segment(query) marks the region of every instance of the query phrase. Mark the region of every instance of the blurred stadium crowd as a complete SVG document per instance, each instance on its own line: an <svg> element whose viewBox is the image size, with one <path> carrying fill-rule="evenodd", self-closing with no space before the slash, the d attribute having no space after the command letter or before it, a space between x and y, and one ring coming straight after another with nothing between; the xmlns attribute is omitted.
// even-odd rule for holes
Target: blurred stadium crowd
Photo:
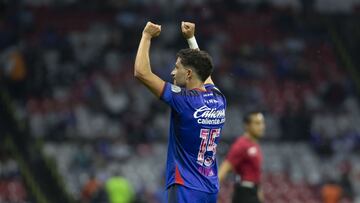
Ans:
<svg viewBox="0 0 360 203"><path fill-rule="evenodd" d="M298 1L294 6L287 1L282 3L234 1L199 0L195 1L138 1L26 0L10 2L0 19L0 73L1 83L6 85L15 103L17 116L27 123L32 137L42 140L44 153L56 160L58 170L68 191L73 198L82 202L94 202L111 201L111 197L98 199L105 192L110 192L108 178L121 175L129 181L128 189L138 194L132 197L139 202L163 202L163 181L169 113L169 109L150 94L132 76L135 51L145 22L150 20L163 25L161 36L153 42L151 60L154 70L165 79L170 80L170 72L174 65L176 51L187 46L180 32L180 20L194 21L197 25L196 35L201 49L206 50L213 56L216 68L213 76L216 83L228 99L227 120L223 138L218 150L221 159L234 139L242 133L242 115L248 110L259 109L265 112L267 127L266 137L262 144L265 157L263 184L266 202L273 203L321 202L321 198L328 195L329 183L336 183L336 188L344 194L343 202L360 202L360 160L359 156L360 138L360 107L355 83L338 56L333 37L329 32L322 13L316 10L315 1ZM0 161L0 202L10 196L2 192L2 184L12 180L17 184L16 176L7 175L5 168L14 168L10 174L18 174L14 163L11 159L6 162ZM229 201L232 179L224 185L220 197L225 202ZM20 187L19 197L26 201L26 192ZM359 15L354 7L354 15Z"/></svg>
<svg viewBox="0 0 360 203"><path fill-rule="evenodd" d="M20 172L18 164L12 156L12 155L7 152L9 151L5 150L5 149L4 145L1 145L0 154L0 202L22 202L23 200L28 199L27 192L25 187L21 178Z"/></svg>

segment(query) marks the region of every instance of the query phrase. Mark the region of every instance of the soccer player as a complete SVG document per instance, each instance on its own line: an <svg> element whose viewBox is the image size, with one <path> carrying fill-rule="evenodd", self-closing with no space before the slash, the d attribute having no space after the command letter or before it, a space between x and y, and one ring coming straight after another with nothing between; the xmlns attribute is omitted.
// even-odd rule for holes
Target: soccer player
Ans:
<svg viewBox="0 0 360 203"><path fill-rule="evenodd" d="M219 174L220 184L226 178L227 174L231 171L235 172L238 176L235 184L232 202L235 203L258 203L263 201L263 197L262 193L259 189L261 174L261 169L263 157L258 140L263 137L265 129L265 123L263 113L256 111L245 114L243 121L245 126L245 131L243 136L239 137L231 147L224 162L220 166Z"/></svg>
<svg viewBox="0 0 360 203"><path fill-rule="evenodd" d="M195 25L188 22L183 22L181 26L184 37L187 38L190 48L181 50L178 52L175 66L171 73L173 80L173 84L164 81L152 72L149 57L149 52L151 39L158 36L161 31L161 26L148 22L143 31L136 58L134 74L155 96L159 98L171 107L171 116L166 171L166 180L167 198L169 203L216 203L219 186L217 172L216 149L225 120L225 113L226 103L224 95L214 86L210 76L213 70L213 64L211 58L208 53L199 50L194 36L195 30Z"/></svg>

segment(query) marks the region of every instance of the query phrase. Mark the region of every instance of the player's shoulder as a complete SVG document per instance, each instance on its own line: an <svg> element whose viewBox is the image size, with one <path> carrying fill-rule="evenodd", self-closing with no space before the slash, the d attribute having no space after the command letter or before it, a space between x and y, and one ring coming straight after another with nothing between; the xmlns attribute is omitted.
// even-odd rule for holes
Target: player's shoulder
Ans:
<svg viewBox="0 0 360 203"><path fill-rule="evenodd" d="M179 86L171 83L167 83L167 86L168 84L170 90L173 94L184 95L194 94L195 91L189 90L185 89L187 88L181 87Z"/></svg>
<svg viewBox="0 0 360 203"><path fill-rule="evenodd" d="M226 98L225 96L218 87L213 84L206 84L205 86L206 90L211 92L213 93L215 97L220 98L222 101L223 99L223 101L226 106Z"/></svg>
<svg viewBox="0 0 360 203"><path fill-rule="evenodd" d="M169 87L167 87L168 91L171 91L172 94L175 95L181 96L185 96L187 92L186 89L171 83L170 83L165 84Z"/></svg>
<svg viewBox="0 0 360 203"><path fill-rule="evenodd" d="M176 85L171 83L166 84L170 87L167 88L172 92L173 95L187 97L202 97L207 91L207 93L211 93L216 95L220 95L225 101L225 98L223 94L221 92L215 85L211 85L207 84L205 86L206 92L204 92L198 89L187 89Z"/></svg>
<svg viewBox="0 0 360 203"><path fill-rule="evenodd" d="M233 150L239 152L239 153L245 151L248 147L247 143L244 140L242 135L241 137L237 137L234 141L233 145L232 146Z"/></svg>
<svg viewBox="0 0 360 203"><path fill-rule="evenodd" d="M245 142L245 137L242 135L241 135L237 138L237 142L242 142L240 143Z"/></svg>
<svg viewBox="0 0 360 203"><path fill-rule="evenodd" d="M208 84L204 84L206 90L212 90L218 93L222 94L220 90L217 86L214 85L216 84L206 83Z"/></svg>
<svg viewBox="0 0 360 203"><path fill-rule="evenodd" d="M248 138L243 135L242 135L236 139L238 140L236 141L238 145L240 145L244 147L251 145L250 144L248 140Z"/></svg>

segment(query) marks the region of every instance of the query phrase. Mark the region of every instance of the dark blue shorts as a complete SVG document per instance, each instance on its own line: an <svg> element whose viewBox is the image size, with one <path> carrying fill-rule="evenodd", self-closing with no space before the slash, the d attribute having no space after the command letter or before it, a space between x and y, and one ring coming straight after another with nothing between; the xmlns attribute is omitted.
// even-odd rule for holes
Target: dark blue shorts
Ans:
<svg viewBox="0 0 360 203"><path fill-rule="evenodd" d="M217 193L209 193L190 189L181 185L175 184L174 184L167 189L167 202L170 203L216 203L217 199Z"/></svg>

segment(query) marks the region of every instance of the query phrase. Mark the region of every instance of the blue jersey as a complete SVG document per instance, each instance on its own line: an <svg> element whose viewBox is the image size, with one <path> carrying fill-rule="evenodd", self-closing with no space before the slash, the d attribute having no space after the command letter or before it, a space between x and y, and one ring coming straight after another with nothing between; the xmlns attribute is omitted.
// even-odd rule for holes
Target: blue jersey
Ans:
<svg viewBox="0 0 360 203"><path fill-rule="evenodd" d="M211 193L216 193L219 189L216 155L216 148L220 138L223 126L225 122L225 115L226 101L224 95L213 85L205 84L206 92L199 89L188 90L179 87L170 83L166 83L162 94L160 98L171 107L171 117L166 172L166 189L176 183L195 190Z"/></svg>

